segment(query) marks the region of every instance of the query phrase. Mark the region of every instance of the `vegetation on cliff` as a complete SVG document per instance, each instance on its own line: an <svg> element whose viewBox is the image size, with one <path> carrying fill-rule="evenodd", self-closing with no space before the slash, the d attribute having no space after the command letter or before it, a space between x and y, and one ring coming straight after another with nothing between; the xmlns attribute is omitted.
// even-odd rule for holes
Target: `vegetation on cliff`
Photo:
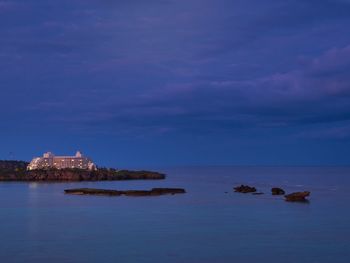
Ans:
<svg viewBox="0 0 350 263"><path fill-rule="evenodd" d="M27 167L29 163L28 162L20 161L8 161L0 160L0 175L10 173L16 172L20 173L25 172Z"/></svg>
<svg viewBox="0 0 350 263"><path fill-rule="evenodd" d="M92 171L76 169L64 169L60 170L54 169L48 169L27 171L26 168L28 163L20 161L0 161L0 181L91 181L114 180L142 180L151 179L155 180L160 179L165 179L165 175L161 173L149 171L134 171L110 169L106 168L101 168L96 171Z"/></svg>

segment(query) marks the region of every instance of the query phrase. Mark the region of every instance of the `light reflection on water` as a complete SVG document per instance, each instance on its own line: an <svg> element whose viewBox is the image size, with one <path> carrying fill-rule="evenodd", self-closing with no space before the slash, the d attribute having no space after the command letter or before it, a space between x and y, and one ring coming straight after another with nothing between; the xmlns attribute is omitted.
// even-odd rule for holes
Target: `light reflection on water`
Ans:
<svg viewBox="0 0 350 263"><path fill-rule="evenodd" d="M1 262L78 262L249 262L264 261L275 262L299 262L347 262L350 255L350 215L349 206L350 196L348 189L350 185L350 168L264 167L194 167L164 170L168 175L167 180L155 181L82 182L76 183L0 183L0 254ZM77 187L90 187L112 189L150 189L154 187L183 187L189 192L184 195L149 197L102 197L65 195L62 190ZM311 190L310 204L287 203L280 197L270 196L269 191L272 186L280 186L289 192L303 190ZM266 194L261 196L246 195L233 193L232 187L244 183L253 185Z"/></svg>

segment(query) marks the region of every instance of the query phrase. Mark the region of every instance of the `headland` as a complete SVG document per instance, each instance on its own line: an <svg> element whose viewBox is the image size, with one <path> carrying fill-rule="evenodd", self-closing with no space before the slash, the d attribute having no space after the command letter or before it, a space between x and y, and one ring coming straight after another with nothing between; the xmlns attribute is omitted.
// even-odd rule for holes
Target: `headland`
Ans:
<svg viewBox="0 0 350 263"><path fill-rule="evenodd" d="M157 172L141 170L142 171L120 170L112 168L101 168L94 170L79 169L75 168L57 169L53 168L32 170L27 169L29 163L24 161L0 161L0 181L41 181L43 182L48 181L52 182L59 181L103 181L126 180L156 180L165 179L165 174Z"/></svg>

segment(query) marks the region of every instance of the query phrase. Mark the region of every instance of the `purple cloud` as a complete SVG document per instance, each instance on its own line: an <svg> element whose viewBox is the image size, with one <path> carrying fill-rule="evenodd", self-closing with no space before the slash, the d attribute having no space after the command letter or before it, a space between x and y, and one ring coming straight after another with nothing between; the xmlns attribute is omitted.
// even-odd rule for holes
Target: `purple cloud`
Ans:
<svg viewBox="0 0 350 263"><path fill-rule="evenodd" d="M350 76L350 40L348 32L350 7L349 1L332 0L316 1L256 1L197 0L181 1L170 0L134 1L117 0L113 1L84 0L70 1L20 0L0 1L0 71L1 109L0 133L14 134L18 131L30 131L34 134L47 134L81 136L88 134L97 141L100 134L104 134L102 140L117 138L160 137L177 138L179 144L184 137L199 137L208 142L219 140L235 142L254 140L258 143L263 143L265 138L285 140L299 140L298 134L308 134L318 131L327 135L302 138L330 138L347 140L346 134L350 119Z"/></svg>

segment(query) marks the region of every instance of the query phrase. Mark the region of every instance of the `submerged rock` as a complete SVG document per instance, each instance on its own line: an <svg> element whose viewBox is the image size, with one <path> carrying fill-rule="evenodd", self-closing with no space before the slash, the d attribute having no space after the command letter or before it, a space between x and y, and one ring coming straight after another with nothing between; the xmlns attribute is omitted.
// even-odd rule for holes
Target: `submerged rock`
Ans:
<svg viewBox="0 0 350 263"><path fill-rule="evenodd" d="M265 193L259 192L255 192L251 194L255 195L263 195Z"/></svg>
<svg viewBox="0 0 350 263"><path fill-rule="evenodd" d="M284 195L285 193L285 191L284 190L280 188L275 187L271 189L272 195Z"/></svg>
<svg viewBox="0 0 350 263"><path fill-rule="evenodd" d="M297 192L286 195L285 198L286 201L295 202L303 202L307 201L306 197L310 196L310 192L309 191L306 191L302 192Z"/></svg>
<svg viewBox="0 0 350 263"><path fill-rule="evenodd" d="M153 195L157 195L172 194L172 195L175 194L179 194L186 193L185 189L179 188L153 188L151 191L151 192Z"/></svg>
<svg viewBox="0 0 350 263"><path fill-rule="evenodd" d="M96 195L113 196L119 196L122 194L121 191L115 190L96 189L89 188L81 188L77 189L67 189L63 191L67 194L86 195Z"/></svg>
<svg viewBox="0 0 350 263"><path fill-rule="evenodd" d="M255 187L251 187L247 185L240 185L242 186L234 187L234 191L236 192L243 193L253 193L257 191Z"/></svg>
<svg viewBox="0 0 350 263"><path fill-rule="evenodd" d="M181 194L186 193L185 189L179 188L154 188L150 190L128 190L124 191L114 190L96 189L90 188L79 188L77 189L67 189L63 191L67 194L86 195L92 195L113 196L119 196L123 195L128 196L155 196L171 194L172 195L177 194Z"/></svg>

